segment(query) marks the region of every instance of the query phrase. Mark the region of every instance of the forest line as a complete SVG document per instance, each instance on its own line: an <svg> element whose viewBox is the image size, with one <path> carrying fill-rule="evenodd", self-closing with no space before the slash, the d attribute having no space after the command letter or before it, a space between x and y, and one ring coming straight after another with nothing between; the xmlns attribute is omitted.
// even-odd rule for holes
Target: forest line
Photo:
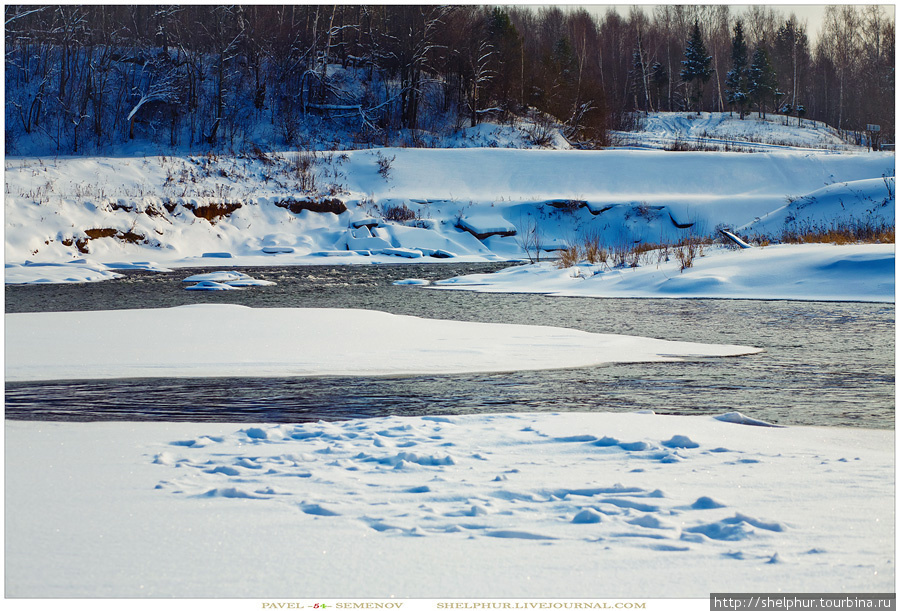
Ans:
<svg viewBox="0 0 900 611"><path fill-rule="evenodd" d="M779 113L827 122L841 130L862 132L870 124L879 124L884 142L894 142L894 17L882 6L835 5L826 7L823 29L814 45L803 21L757 4L740 13L729 6L659 5L648 12L633 6L624 17L611 10L601 17L581 8L565 11L556 7L537 9L510 6L362 5L311 6L117 5L5 6L6 149L71 154L97 152L138 139L170 147L246 149L251 146L306 146L329 130L358 145L398 144L398 133L415 146L418 133L442 134L487 120L502 123L528 117L536 144L543 144L557 125L571 143L586 147L609 145L611 130L629 129L638 111L698 111Z"/></svg>

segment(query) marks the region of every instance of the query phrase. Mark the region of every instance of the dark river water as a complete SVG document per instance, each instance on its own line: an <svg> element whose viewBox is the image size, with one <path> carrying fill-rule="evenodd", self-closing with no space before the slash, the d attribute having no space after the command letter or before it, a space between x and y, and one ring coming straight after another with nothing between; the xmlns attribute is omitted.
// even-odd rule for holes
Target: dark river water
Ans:
<svg viewBox="0 0 900 611"><path fill-rule="evenodd" d="M894 304L726 300L603 299L472 293L391 284L405 278L439 279L500 269L504 263L260 268L241 268L256 278L276 281L275 286L223 292L185 291L181 279L202 270L181 270L171 273L128 272L123 279L90 284L6 286L6 313L21 312L165 307L196 303L234 303L256 307L326 307L374 309L429 318L550 325L601 333L615 333L700 342L750 345L765 349L761 354L730 358L707 358L694 362L614 365L568 370L496 374L392 377L129 379L6 384L6 419L71 420L131 420L263 422L295 422L395 415L456 414L521 411L632 411L646 408L662 414L716 414L731 411L781 424L894 428L895 311Z"/></svg>

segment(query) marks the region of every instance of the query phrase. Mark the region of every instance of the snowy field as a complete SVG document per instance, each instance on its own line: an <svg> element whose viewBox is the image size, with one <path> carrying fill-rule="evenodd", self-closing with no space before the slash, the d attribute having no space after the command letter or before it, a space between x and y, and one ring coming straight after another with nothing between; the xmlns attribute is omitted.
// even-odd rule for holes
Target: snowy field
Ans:
<svg viewBox="0 0 900 611"><path fill-rule="evenodd" d="M707 417L678 417L641 414L567 413L562 414L368 419L303 425L6 422L6 596L51 597L374 598L707 598L710 592L768 591L887 592L894 589L894 432L857 429L749 426Z"/></svg>

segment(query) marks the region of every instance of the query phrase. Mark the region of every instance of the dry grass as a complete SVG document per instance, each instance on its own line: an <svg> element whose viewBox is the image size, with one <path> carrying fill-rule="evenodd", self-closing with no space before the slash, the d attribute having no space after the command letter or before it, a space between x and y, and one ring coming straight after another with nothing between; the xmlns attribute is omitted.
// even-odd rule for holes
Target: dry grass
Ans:
<svg viewBox="0 0 900 611"><path fill-rule="evenodd" d="M560 251L556 263L558 268L563 269L577 265L582 259L582 250L580 246L576 244L569 244L566 248Z"/></svg>
<svg viewBox="0 0 900 611"><path fill-rule="evenodd" d="M848 221L834 222L829 225L807 223L803 224L793 224L782 231L781 242L790 244L813 243L827 243L839 245L866 243L895 243L895 227L881 220L876 221L871 219L863 221L852 219Z"/></svg>
<svg viewBox="0 0 900 611"><path fill-rule="evenodd" d="M680 271L693 267L694 260L699 257L703 256L704 247L708 242L708 240L694 236L689 236L680 241L674 248L674 254L676 259L680 265Z"/></svg>
<svg viewBox="0 0 900 611"><path fill-rule="evenodd" d="M582 251L584 258L590 264L605 263L608 257L608 253L601 245L599 234L591 233L585 236L582 246Z"/></svg>

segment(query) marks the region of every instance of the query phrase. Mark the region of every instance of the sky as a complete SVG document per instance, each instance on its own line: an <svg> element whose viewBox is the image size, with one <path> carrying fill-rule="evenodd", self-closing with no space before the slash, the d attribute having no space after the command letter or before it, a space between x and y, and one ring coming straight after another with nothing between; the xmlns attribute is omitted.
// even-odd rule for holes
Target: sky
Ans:
<svg viewBox="0 0 900 611"><path fill-rule="evenodd" d="M806 21L807 26L807 34L811 40L817 39L824 19L825 4L795 4L766 3L788 16L792 13L795 14L800 22ZM709 2L705 4L727 4L731 6L734 13L743 13L751 5L728 2ZM649 3L641 2L636 2L632 4L642 4L652 11L652 7L662 3L658 2ZM631 5L622 5L622 9L616 9L626 15ZM607 7L598 4L597 7L601 9L601 13L606 12Z"/></svg>
<svg viewBox="0 0 900 611"><path fill-rule="evenodd" d="M807 34L811 42L815 42L822 28L826 3L793 3L795 4L766 2L760 4L766 4L783 13L787 17L793 12L801 23L805 22ZM600 16L604 15L610 8L614 8L623 16L627 15L632 5L642 5L648 12L652 12L653 7L663 3L658 1L654 2L637 1L630 4L619 4L596 2L562 2L554 3L560 6L580 6ZM705 4L727 4L731 6L734 13L743 13L751 5L726 1L712 1ZM890 3L876 2L884 5L887 12L894 17L894 4ZM525 1L529 4L547 4L546 0L539 0L535 2ZM834 2L831 4L849 4L846 2Z"/></svg>

